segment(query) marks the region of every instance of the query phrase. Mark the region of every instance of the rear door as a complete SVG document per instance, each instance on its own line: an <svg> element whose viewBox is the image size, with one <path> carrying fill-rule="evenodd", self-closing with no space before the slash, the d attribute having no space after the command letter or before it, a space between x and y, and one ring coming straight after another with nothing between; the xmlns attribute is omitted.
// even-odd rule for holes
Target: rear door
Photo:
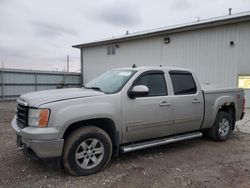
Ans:
<svg viewBox="0 0 250 188"><path fill-rule="evenodd" d="M174 123L173 130L175 134L180 133L187 132L199 129L201 125L203 118L204 104L203 95L200 86L196 84L195 79L191 73L187 71L171 71L169 72L172 83L174 94L173 99Z"/></svg>

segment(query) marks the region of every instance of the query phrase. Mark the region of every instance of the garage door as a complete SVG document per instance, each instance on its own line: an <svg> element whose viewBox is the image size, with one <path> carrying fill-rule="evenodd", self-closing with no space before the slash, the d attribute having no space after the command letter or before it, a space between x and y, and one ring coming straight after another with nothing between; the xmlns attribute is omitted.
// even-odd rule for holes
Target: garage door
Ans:
<svg viewBox="0 0 250 188"><path fill-rule="evenodd" d="M238 86L242 88L244 88L245 91L246 105L247 108L250 108L250 74L248 75L240 75L238 78Z"/></svg>

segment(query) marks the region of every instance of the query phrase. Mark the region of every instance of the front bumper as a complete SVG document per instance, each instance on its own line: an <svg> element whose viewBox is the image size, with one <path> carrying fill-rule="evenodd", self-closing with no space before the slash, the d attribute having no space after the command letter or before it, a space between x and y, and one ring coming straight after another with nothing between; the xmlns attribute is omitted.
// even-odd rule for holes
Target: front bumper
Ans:
<svg viewBox="0 0 250 188"><path fill-rule="evenodd" d="M60 157L62 154L63 149L64 139L53 139L53 138L55 134L55 130L52 128L41 128L41 129L37 128L28 128L28 127L23 129L19 128L16 123L16 119L14 117L11 124L12 128L16 131L17 137L17 145L19 149L23 150L25 154L32 154L38 158L47 158ZM38 131L42 129L42 131L43 132Z"/></svg>

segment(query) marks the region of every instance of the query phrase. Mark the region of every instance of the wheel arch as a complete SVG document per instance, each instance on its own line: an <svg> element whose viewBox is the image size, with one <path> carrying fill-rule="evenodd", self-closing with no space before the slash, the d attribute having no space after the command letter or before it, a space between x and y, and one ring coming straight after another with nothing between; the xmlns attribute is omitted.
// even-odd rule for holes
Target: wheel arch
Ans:
<svg viewBox="0 0 250 188"><path fill-rule="evenodd" d="M72 132L81 127L86 126L95 126L105 131L109 136L112 142L113 148L113 153L116 157L118 154L120 141L119 136L120 136L118 131L113 120L109 118L95 118L93 119L83 120L75 122L69 125L64 132L63 137L63 139L67 139L67 138Z"/></svg>
<svg viewBox="0 0 250 188"><path fill-rule="evenodd" d="M224 105L220 106L218 111L217 114L219 111L226 112L231 115L233 125L232 126L232 130L234 130L235 126L235 120L236 112L235 103L232 102L228 105Z"/></svg>
<svg viewBox="0 0 250 188"><path fill-rule="evenodd" d="M233 125L232 126L232 130L234 130L235 126L236 109L236 102L234 97L230 96L224 96L219 98L218 98L215 103L215 109L213 117L214 121L213 122L215 121L217 115L220 111L229 113L232 118Z"/></svg>

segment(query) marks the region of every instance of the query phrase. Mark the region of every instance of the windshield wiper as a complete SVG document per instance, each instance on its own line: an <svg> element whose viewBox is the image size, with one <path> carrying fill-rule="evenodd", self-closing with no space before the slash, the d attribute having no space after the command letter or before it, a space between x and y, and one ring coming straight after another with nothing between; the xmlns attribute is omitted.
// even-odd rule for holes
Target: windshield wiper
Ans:
<svg viewBox="0 0 250 188"><path fill-rule="evenodd" d="M104 92L100 89L102 88L96 87L89 87L83 86L84 88L89 89L98 90L96 91Z"/></svg>

